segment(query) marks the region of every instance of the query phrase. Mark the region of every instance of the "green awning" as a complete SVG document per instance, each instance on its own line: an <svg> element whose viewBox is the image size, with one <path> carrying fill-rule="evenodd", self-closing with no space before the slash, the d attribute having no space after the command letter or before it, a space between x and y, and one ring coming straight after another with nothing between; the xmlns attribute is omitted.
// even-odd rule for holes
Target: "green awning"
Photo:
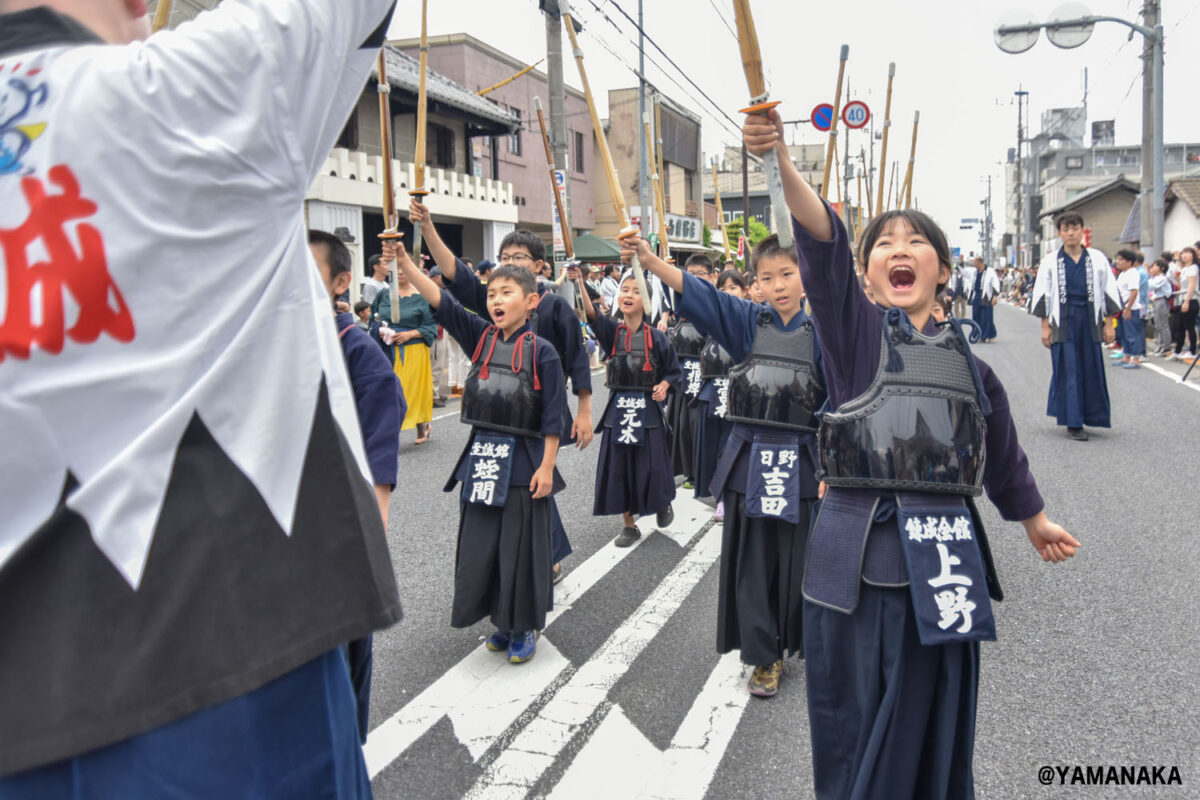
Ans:
<svg viewBox="0 0 1200 800"><path fill-rule="evenodd" d="M584 233L575 237L573 241L576 260L586 263L615 263L620 261L620 249L614 240L604 239L589 233Z"/></svg>

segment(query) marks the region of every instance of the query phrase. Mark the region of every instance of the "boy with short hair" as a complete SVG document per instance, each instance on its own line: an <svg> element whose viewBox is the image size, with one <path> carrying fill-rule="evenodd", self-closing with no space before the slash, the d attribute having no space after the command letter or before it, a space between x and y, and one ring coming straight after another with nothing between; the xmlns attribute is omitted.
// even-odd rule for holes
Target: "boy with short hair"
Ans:
<svg viewBox="0 0 1200 800"><path fill-rule="evenodd" d="M364 300L361 300L354 305L355 325L365 332L369 331L370 323L370 303Z"/></svg>
<svg viewBox="0 0 1200 800"><path fill-rule="evenodd" d="M536 279L526 267L503 265L493 270L487 285L486 310L494 324L464 308L448 290L441 290L409 260L402 243L396 245L399 266L435 312L434 318L466 352L473 352L472 369L465 383L460 419L472 426L467 444L444 488L447 492L462 484L451 626L467 628L487 616L498 629L485 641L489 651L506 651L510 663L522 663L535 656L537 636L552 605L552 494L566 487L554 465L566 417L565 381L558 355L549 341L535 334L527 318L539 303Z"/></svg>
<svg viewBox="0 0 1200 800"><path fill-rule="evenodd" d="M753 250L750 267L769 307L718 291L711 283L680 272L653 255L645 241L638 240L640 263L678 294L680 311L724 347L736 364L729 373L726 418L735 422L710 484L712 493L725 501L718 606L718 652L740 649L743 662L755 667L747 686L752 695L771 698L778 690L784 656L802 652L802 593L805 541L818 489L814 434L817 429L817 414L826 396L815 331L804 309L804 289L795 250L782 248L775 234L762 240Z"/></svg>
<svg viewBox="0 0 1200 800"><path fill-rule="evenodd" d="M1122 317L1123 348L1122 365L1128 369L1139 368L1140 360L1145 354L1145 329L1142 317L1143 295L1140 288L1141 280L1139 272L1134 265L1139 254L1132 251L1123 249L1118 252L1116 258L1116 266L1119 272L1117 283L1118 289L1123 299Z"/></svg>
<svg viewBox="0 0 1200 800"><path fill-rule="evenodd" d="M1169 263L1165 258L1160 258L1150 265L1148 285L1150 300L1155 327L1156 348L1150 355L1161 356L1166 354L1171 341L1169 320L1170 302L1173 289L1166 275Z"/></svg>
<svg viewBox="0 0 1200 800"><path fill-rule="evenodd" d="M558 355L561 366L578 398L578 416L573 421L568 403L563 403L562 444L577 444L582 451L593 440L591 370L580 323L569 303L555 292L541 293L540 289L530 320L531 330L550 343ZM487 318L489 288L453 254L441 238L426 206L413 200L410 206L410 218L423 224L425 242L442 273L448 291L466 309ZM505 236L499 247L500 264L526 268L536 277L545 265L545 246L539 237L530 231L518 229ZM573 552L553 496L550 501L554 538L554 575L556 583L564 574L559 563Z"/></svg>
<svg viewBox="0 0 1200 800"><path fill-rule="evenodd" d="M386 531L391 490L397 483L399 435L406 409L402 388L386 357L350 313L338 312L335 320L358 412L364 447L370 467L377 501ZM332 303L349 288L352 277L352 258L346 245L333 234L311 229L308 234L309 246ZM346 652L351 681L355 691L360 739L364 743L368 734L370 688L373 661L372 640L370 636L349 643ZM361 301L355 306L360 315L364 306L369 313L370 304Z"/></svg>

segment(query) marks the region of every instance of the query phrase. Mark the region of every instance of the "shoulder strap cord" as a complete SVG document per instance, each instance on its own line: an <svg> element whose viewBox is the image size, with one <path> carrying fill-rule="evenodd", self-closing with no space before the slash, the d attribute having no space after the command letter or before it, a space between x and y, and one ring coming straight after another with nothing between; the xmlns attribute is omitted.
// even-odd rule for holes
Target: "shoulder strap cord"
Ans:
<svg viewBox="0 0 1200 800"><path fill-rule="evenodd" d="M488 363L494 351L496 341L499 336L499 330L497 326L491 324L483 333L472 356L471 363L478 363L484 350L485 344L490 337L491 341L486 354L483 358L479 377L485 381L488 376Z"/></svg>
<svg viewBox="0 0 1200 800"><path fill-rule="evenodd" d="M956 332L963 344L976 392L977 402L981 412L985 417L991 414L992 410L990 401L984 389L981 376L978 369L978 365L970 347L970 343L977 342L981 339L981 328L974 320L949 317L945 323L938 323L938 327L949 326ZM969 326L971 330L969 336L963 326Z"/></svg>
<svg viewBox="0 0 1200 800"><path fill-rule="evenodd" d="M514 373L519 373L523 366L523 358L524 344L527 339L530 343L532 348L533 384L535 390L541 390L541 385L537 369L537 339L534 333L527 331L521 335L515 345L512 357L511 366Z"/></svg>

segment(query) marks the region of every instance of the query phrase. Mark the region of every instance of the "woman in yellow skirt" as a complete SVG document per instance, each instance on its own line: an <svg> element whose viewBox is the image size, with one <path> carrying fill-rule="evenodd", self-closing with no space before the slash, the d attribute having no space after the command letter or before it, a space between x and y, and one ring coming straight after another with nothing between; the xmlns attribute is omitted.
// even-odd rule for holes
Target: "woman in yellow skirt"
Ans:
<svg viewBox="0 0 1200 800"><path fill-rule="evenodd" d="M380 290L372 303L372 318L378 321L378 336L391 358L394 370L402 385L408 409L401 430L417 429L416 445L428 442L431 431L434 392L430 349L437 334L437 325L433 320L432 309L411 284L402 271L397 271L397 292L399 296L399 322L391 322L390 290Z"/></svg>

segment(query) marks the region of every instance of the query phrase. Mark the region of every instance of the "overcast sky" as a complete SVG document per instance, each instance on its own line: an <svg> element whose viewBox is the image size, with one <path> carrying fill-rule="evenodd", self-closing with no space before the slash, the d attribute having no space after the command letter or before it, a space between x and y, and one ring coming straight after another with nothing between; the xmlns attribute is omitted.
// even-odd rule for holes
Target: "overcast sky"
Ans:
<svg viewBox="0 0 1200 800"><path fill-rule="evenodd" d="M883 117L888 61L896 64L888 160L907 161L914 109L921 112L914 186L919 205L937 219L957 247L977 248L976 233L958 229L961 217L979 217L988 174L992 174L997 229L1003 228L1001 164L1016 140L1017 114L1012 94L1020 86L1029 91L1036 134L1042 110L1081 104L1084 92L1083 69L1088 68L1088 130L1092 120L1115 119L1117 144L1141 143L1141 36L1116 23L1100 23L1087 43L1073 50L1056 49L1043 36L1033 50L1013 56L996 49L992 32L1001 14L1014 9L1028 10L1039 21L1049 18L1060 2L964 0L841 0L827 4L788 0L752 0L771 96L782 101L785 119L807 118L815 104L833 100L840 44L850 45L846 74L852 96L869 103L879 131ZM734 121L748 98L728 0L645 0L645 31ZM536 0L436 0L430 4L429 34L465 32L530 63L545 56L545 27ZM1165 141L1200 141L1200 0L1164 0L1165 60ZM617 10L617 4L636 20L637 0L593 0L619 31L587 0L572 0L585 29L579 40L602 116L606 114L606 89L635 85L636 30ZM704 116L703 143L706 158L739 141L731 126L648 42L646 77L674 100ZM1089 0L1090 12L1138 21L1142 0ZM418 4L402 2L390 32L395 39L419 36ZM788 140L813 143L828 140L807 125L793 127ZM566 78L569 85L581 85L567 46ZM868 135L851 133L851 155L868 146Z"/></svg>

